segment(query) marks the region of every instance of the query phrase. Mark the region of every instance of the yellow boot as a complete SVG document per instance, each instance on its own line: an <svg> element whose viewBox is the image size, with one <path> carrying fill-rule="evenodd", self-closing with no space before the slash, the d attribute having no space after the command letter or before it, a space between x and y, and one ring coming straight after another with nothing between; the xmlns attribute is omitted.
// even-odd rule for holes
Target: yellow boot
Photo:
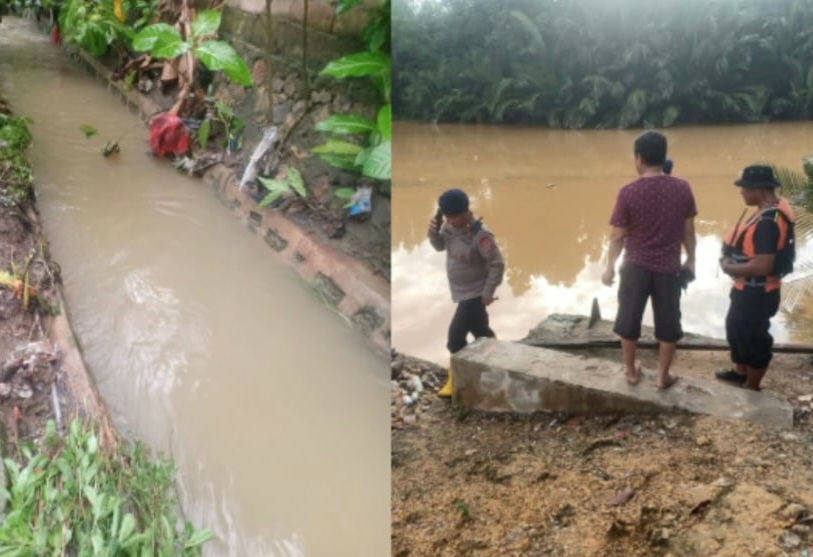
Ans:
<svg viewBox="0 0 813 557"><path fill-rule="evenodd" d="M444 398L448 398L452 397L453 391L453 375L452 368L450 365L448 372L448 378L446 384L437 392L438 396Z"/></svg>

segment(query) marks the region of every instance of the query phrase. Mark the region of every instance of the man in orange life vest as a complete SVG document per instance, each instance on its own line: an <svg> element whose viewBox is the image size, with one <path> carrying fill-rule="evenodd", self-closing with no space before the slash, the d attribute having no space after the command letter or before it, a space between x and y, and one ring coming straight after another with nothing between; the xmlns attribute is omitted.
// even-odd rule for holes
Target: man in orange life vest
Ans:
<svg viewBox="0 0 813 557"><path fill-rule="evenodd" d="M770 166L756 165L744 168L741 179L735 181L746 204L758 208L744 224L740 222L726 235L720 264L723 271L734 279L730 297L731 303L726 319L726 333L734 368L715 372L718 379L731 382L752 390L758 390L772 358L773 339L769 332L770 320L777 312L780 301L781 276L792 270L795 241L792 210L786 201L776 196L774 189L779 186Z"/></svg>

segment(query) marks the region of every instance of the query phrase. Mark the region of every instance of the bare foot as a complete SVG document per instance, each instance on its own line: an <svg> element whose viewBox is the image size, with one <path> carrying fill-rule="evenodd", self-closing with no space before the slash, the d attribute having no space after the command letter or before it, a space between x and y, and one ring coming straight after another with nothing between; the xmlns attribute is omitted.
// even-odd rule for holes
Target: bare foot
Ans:
<svg viewBox="0 0 813 557"><path fill-rule="evenodd" d="M627 383L632 386L636 385L640 382L642 374L642 370L640 362L636 362L636 366L632 374L626 371L625 372Z"/></svg>
<svg viewBox="0 0 813 557"><path fill-rule="evenodd" d="M679 379L679 377L671 375L668 375L665 382L662 382L659 380L657 387L658 390L663 391L667 390L675 384Z"/></svg>

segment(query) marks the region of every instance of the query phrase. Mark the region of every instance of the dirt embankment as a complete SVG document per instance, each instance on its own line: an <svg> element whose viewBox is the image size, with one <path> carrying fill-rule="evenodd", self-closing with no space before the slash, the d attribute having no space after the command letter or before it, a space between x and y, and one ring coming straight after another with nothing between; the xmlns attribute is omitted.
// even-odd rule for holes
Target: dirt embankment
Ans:
<svg viewBox="0 0 813 557"><path fill-rule="evenodd" d="M14 117L5 102L0 97L0 424L7 440L13 442L20 438L36 437L46 420L54 416L52 389L56 382L59 356L46 337L43 320L57 305L56 285L59 279L59 269L50 259L34 204L30 170L23 154L27 142L25 124Z"/></svg>
<svg viewBox="0 0 813 557"><path fill-rule="evenodd" d="M777 355L763 387L794 403L795 428L781 432L765 430L753 425L691 415L617 416L594 417L542 414L523 416L468 413L435 396L434 389L444 378L444 371L435 365L396 355L392 362L392 553L393 557L438 556L688 557L781 556L805 557L813 554L813 364L809 356ZM726 353L678 353L675 373L708 379L711 371L728 363ZM656 367L655 352L641 354L645 370ZM590 355L619 360L620 352L607 350Z"/></svg>

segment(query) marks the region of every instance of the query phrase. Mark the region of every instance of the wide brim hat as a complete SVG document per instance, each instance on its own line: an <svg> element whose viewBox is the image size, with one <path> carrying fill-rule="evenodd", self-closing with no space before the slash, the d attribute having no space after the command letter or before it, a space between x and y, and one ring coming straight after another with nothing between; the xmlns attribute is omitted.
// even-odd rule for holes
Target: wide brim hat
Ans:
<svg viewBox="0 0 813 557"><path fill-rule="evenodd" d="M781 184L775 179L772 166L762 165L753 165L747 167L743 170L742 177L735 181L734 184L740 187L748 189L771 188L780 187Z"/></svg>

